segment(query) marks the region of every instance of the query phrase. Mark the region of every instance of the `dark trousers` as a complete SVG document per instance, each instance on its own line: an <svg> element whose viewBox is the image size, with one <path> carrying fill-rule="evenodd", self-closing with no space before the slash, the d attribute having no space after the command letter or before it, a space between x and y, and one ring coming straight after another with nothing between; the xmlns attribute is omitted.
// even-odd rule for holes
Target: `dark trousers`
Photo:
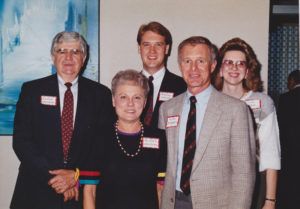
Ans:
<svg viewBox="0 0 300 209"><path fill-rule="evenodd" d="M175 198L175 205L174 209L193 209L192 204L192 202L191 195L186 195L182 192L178 191L176 191Z"/></svg>

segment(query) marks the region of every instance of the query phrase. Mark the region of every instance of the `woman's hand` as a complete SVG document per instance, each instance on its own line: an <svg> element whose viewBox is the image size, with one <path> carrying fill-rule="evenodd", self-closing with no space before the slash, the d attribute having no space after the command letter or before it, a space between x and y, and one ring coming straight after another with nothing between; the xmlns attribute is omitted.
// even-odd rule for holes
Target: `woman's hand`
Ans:
<svg viewBox="0 0 300 209"><path fill-rule="evenodd" d="M276 195L276 191L277 183L278 171L273 169L267 169L266 172L266 198L265 203L262 209L275 209L276 201L275 203ZM272 201L273 200L275 201Z"/></svg>
<svg viewBox="0 0 300 209"><path fill-rule="evenodd" d="M274 202L267 200L266 200L264 205L262 209L275 209L275 204L276 206L275 202Z"/></svg>
<svg viewBox="0 0 300 209"><path fill-rule="evenodd" d="M157 184L157 191L158 201L159 207L160 209L161 201L161 196L163 188L163 185L159 184Z"/></svg>

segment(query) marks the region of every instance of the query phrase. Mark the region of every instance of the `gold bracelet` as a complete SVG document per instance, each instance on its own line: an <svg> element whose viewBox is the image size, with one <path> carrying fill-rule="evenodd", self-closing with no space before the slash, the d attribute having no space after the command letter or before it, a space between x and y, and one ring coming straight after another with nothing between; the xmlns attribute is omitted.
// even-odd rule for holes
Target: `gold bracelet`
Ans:
<svg viewBox="0 0 300 209"><path fill-rule="evenodd" d="M276 199L273 199L265 198L266 201L270 201L275 203L276 201Z"/></svg>
<svg viewBox="0 0 300 209"><path fill-rule="evenodd" d="M77 181L79 177L79 174L80 172L78 168L76 168L76 172L74 177L75 181Z"/></svg>

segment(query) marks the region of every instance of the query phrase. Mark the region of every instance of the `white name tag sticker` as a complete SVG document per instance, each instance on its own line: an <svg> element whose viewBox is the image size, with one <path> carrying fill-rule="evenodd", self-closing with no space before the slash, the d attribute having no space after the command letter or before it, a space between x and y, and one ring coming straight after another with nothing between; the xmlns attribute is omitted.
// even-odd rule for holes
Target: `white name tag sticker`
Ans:
<svg viewBox="0 0 300 209"><path fill-rule="evenodd" d="M159 140L159 138L155 138L143 137L142 143L142 147L144 148L159 149L160 145Z"/></svg>
<svg viewBox="0 0 300 209"><path fill-rule="evenodd" d="M173 98L174 97L174 93L172 92L161 92L163 91L159 92L159 101L164 101L162 102L167 101Z"/></svg>
<svg viewBox="0 0 300 209"><path fill-rule="evenodd" d="M57 97L55 96L41 96L41 104L51 106L56 106L57 104Z"/></svg>
<svg viewBox="0 0 300 209"><path fill-rule="evenodd" d="M261 109L261 100L259 99L247 99L249 100L245 100L246 104L253 110Z"/></svg>
<svg viewBox="0 0 300 209"><path fill-rule="evenodd" d="M177 127L179 123L180 116L178 115L174 116L169 116L167 119L166 128Z"/></svg>

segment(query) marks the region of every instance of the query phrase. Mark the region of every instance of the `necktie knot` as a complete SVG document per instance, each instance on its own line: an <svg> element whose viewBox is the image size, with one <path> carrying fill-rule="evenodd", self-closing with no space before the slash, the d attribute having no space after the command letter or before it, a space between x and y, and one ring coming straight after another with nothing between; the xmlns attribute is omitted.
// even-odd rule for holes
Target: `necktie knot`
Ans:
<svg viewBox="0 0 300 209"><path fill-rule="evenodd" d="M153 76L150 76L148 79L149 83L152 83L153 79L154 80Z"/></svg>
<svg viewBox="0 0 300 209"><path fill-rule="evenodd" d="M190 99L191 104L192 103L196 103L197 101L195 97L196 96L191 96Z"/></svg>
<svg viewBox="0 0 300 209"><path fill-rule="evenodd" d="M64 84L66 85L64 86L66 86L69 90L72 85L72 83L68 82Z"/></svg>

